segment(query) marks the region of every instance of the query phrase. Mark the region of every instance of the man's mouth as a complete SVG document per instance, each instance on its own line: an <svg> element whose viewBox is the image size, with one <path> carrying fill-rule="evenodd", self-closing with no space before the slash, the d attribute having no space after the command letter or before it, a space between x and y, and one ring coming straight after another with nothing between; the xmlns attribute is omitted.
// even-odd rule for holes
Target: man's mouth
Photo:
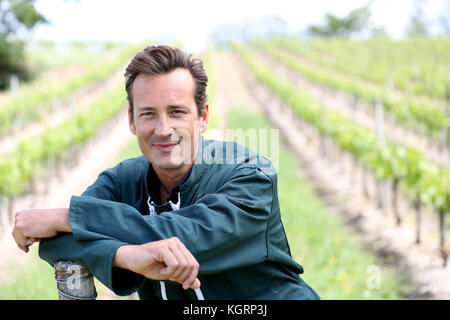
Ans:
<svg viewBox="0 0 450 320"><path fill-rule="evenodd" d="M158 143L153 143L153 147L154 147L160 151L163 152L168 152L174 149L180 142L181 141L176 141L176 142Z"/></svg>

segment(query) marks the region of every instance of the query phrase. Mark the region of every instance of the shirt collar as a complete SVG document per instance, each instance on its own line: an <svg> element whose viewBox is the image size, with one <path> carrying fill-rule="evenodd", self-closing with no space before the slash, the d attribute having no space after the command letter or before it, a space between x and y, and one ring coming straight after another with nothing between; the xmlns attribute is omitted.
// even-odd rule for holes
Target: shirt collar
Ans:
<svg viewBox="0 0 450 320"><path fill-rule="evenodd" d="M150 163L149 166L147 175L147 179L148 191L152 201L156 204L161 204L160 193L160 182L154 169ZM178 203L178 194L182 186L189 177L192 171L192 167L186 174L183 178L170 192L170 196L168 200L170 200L174 203Z"/></svg>

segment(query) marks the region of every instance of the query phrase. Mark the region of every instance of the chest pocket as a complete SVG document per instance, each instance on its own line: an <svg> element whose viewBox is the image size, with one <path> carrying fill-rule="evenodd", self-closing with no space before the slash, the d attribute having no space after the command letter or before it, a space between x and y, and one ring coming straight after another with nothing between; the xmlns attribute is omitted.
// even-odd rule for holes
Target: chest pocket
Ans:
<svg viewBox="0 0 450 320"><path fill-rule="evenodd" d="M149 210L150 215L158 215L162 212L173 211L180 209L181 202L180 201L180 193L178 193L178 202L175 204L171 201L165 203L160 205L155 204L152 200L151 202L151 197L148 198L147 202ZM164 281L159 281L160 290L161 296L163 300L168 300L166 285ZM204 300L203 294L200 288L194 290L198 300ZM180 287L181 288L181 284Z"/></svg>

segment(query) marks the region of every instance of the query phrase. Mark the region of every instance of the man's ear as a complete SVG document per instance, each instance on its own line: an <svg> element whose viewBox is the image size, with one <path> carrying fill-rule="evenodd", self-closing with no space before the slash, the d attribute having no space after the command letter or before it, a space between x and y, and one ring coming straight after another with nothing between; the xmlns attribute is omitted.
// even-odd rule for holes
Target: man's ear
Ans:
<svg viewBox="0 0 450 320"><path fill-rule="evenodd" d="M210 104L206 103L202 113L200 116L200 120L201 122L200 127L201 133L204 133L206 131L209 121L209 105Z"/></svg>
<svg viewBox="0 0 450 320"><path fill-rule="evenodd" d="M128 119L130 131L132 132L132 134L136 135L136 130L134 122L133 116L131 112L131 108L129 106L128 111Z"/></svg>

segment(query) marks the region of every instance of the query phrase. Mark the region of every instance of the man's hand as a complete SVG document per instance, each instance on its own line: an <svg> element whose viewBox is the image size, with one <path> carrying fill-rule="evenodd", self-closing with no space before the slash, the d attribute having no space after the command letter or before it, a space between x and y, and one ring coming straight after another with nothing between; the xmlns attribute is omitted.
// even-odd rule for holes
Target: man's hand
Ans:
<svg viewBox="0 0 450 320"><path fill-rule="evenodd" d="M14 227L12 233L18 247L26 253L29 251L29 246L36 242L40 241L43 238L47 238L56 236L58 232L62 231L67 232L72 232L68 220L68 208L61 208L59 209L28 209L17 212L15 215Z"/></svg>
<svg viewBox="0 0 450 320"><path fill-rule="evenodd" d="M121 246L117 251L113 262L113 266L130 270L143 275L148 278L156 280L168 280L177 282L183 285L184 290L189 288L196 289L200 287L200 282L197 277L199 265L195 258L178 238L174 237L173 238L152 242L140 245L129 245Z"/></svg>

